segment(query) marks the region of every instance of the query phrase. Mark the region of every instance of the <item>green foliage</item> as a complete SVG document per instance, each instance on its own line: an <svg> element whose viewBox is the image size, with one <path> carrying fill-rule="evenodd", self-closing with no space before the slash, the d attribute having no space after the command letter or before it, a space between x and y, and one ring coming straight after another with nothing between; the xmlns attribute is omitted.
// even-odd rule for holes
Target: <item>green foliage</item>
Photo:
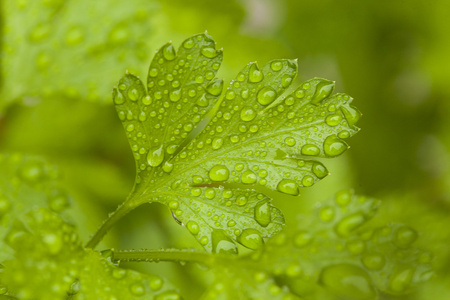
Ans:
<svg viewBox="0 0 450 300"><path fill-rule="evenodd" d="M273 200L298 201L301 190L314 184L329 174L322 160L341 155L348 147L345 140L360 130L355 125L361 114L351 103L353 99L345 94L334 94L334 82L317 77L291 87L297 73L297 61L284 59L271 61L260 68L257 63L250 63L228 84L215 77L222 61L222 51L216 49L214 40L206 33L193 36L184 41L177 51L170 42L157 51L150 66L146 84L127 71L113 91L113 101L134 155L137 173L133 191L83 247L79 237L80 222L69 209L72 200L60 178L58 169L39 157L15 154L0 154L0 263L0 296L16 299L181 299L180 292L163 276L128 270L118 264L131 261L159 261L192 262L208 268L213 275L200 299L332 299L369 300L406 294L431 276L431 254L415 246L419 233L407 225L387 223L384 219L374 226L371 220L377 212L379 201L356 195L350 190L342 190L326 202L313 201L314 209L300 218L297 226L286 226L282 211L271 204ZM127 251L106 250L99 253L93 249L113 225L132 210L145 203L161 203L168 207L174 219L188 231L206 251L182 249ZM28 38L51 37L42 26ZM33 90L33 83L30 90L18 89L16 95L5 89L8 100ZM77 84L74 90L82 90L88 80ZM9 10L21 8L10 3L6 5ZM47 0L34 6L56 4ZM60 10L48 12L68 17ZM81 35L69 35L68 43ZM53 93L52 87L42 95L47 96ZM24 4L23 12L32 8ZM63 74L49 72L52 77ZM112 76L105 69L105 77Z"/></svg>
<svg viewBox="0 0 450 300"><path fill-rule="evenodd" d="M177 220L185 224L187 228L208 251L237 253L236 241L250 249L258 249L263 243L263 239L279 231L283 223L282 213L270 204L270 199L260 193L266 188L287 194L297 196L301 187L310 187L329 173L323 164L309 158L320 157L334 157L343 153L349 146L341 139L351 137L358 130L354 125L361 114L350 104L352 99L344 94L331 95L335 87L333 82L317 78L304 82L292 92L284 95L297 73L297 61L285 60L270 61L260 69L256 63L250 63L240 72L223 93L223 80L213 79L222 59L222 50L215 50L215 43L208 34L200 34L185 40L177 53L171 43L166 44L156 54L150 66L146 88L138 77L127 73L120 81L113 93L117 111L126 131L136 162L137 177L135 187L124 206L134 207L147 202L159 202L168 206Z"/></svg>

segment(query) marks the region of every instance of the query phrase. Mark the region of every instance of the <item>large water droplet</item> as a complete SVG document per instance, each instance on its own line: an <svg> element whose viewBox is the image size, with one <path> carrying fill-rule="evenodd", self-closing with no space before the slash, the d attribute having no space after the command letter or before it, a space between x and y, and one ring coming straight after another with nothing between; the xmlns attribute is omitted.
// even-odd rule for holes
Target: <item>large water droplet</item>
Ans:
<svg viewBox="0 0 450 300"><path fill-rule="evenodd" d="M28 161L23 164L18 170L18 174L20 178L26 182L31 183L35 183L42 179L45 175L45 172L43 163L38 161Z"/></svg>
<svg viewBox="0 0 450 300"><path fill-rule="evenodd" d="M266 86L259 91L257 95L257 100L260 104L265 106L268 105L273 102L276 98L277 97L277 93L275 89L270 86Z"/></svg>
<svg viewBox="0 0 450 300"><path fill-rule="evenodd" d="M127 94L130 100L135 101L140 97L140 94L138 90L134 88L130 88L132 89L129 89Z"/></svg>
<svg viewBox="0 0 450 300"><path fill-rule="evenodd" d="M250 171L251 170L246 170L241 176L241 182L245 184L251 184L256 182L257 178L254 172Z"/></svg>
<svg viewBox="0 0 450 300"><path fill-rule="evenodd" d="M322 80L316 85L316 89L313 96L312 95L311 103L317 105L326 98L330 96L330 95L333 91L335 86L334 82L326 80Z"/></svg>
<svg viewBox="0 0 450 300"><path fill-rule="evenodd" d="M223 84L224 84L222 79L218 79L216 80L211 82L207 85L206 90L208 93L214 96L217 96L221 94L223 89Z"/></svg>
<svg viewBox="0 0 450 300"><path fill-rule="evenodd" d="M187 225L186 226L190 233L194 235L197 235L199 232L199 225L194 221L188 221Z"/></svg>
<svg viewBox="0 0 450 300"><path fill-rule="evenodd" d="M229 174L230 174L229 170L226 166L222 165L214 165L216 166L212 167L209 173L209 176L212 181L220 182L221 181L225 181L229 178Z"/></svg>
<svg viewBox="0 0 450 300"><path fill-rule="evenodd" d="M155 167L159 166L163 161L164 159L164 150L163 145L158 146L153 148L148 152L147 157L147 161L150 166Z"/></svg>
<svg viewBox="0 0 450 300"><path fill-rule="evenodd" d="M407 269L401 269L396 271L391 275L389 283L389 287L391 291L398 293L402 293L406 291L409 287L411 284L414 274L414 270L410 268L405 268Z"/></svg>
<svg viewBox="0 0 450 300"><path fill-rule="evenodd" d="M335 202L340 206L345 206L349 204L351 202L352 198L352 191L350 190L343 190L338 192L337 192L335 196Z"/></svg>
<svg viewBox="0 0 450 300"><path fill-rule="evenodd" d="M145 294L145 287L140 283L135 283L131 285L130 288L131 293L137 296L140 296Z"/></svg>
<svg viewBox="0 0 450 300"><path fill-rule="evenodd" d="M315 175L320 179L321 179L327 176L329 173L325 166L322 164L318 162L314 162L312 166L312 170Z"/></svg>
<svg viewBox="0 0 450 300"><path fill-rule="evenodd" d="M169 95L169 99L173 102L177 102L181 97L181 89L176 89L178 90L172 90Z"/></svg>
<svg viewBox="0 0 450 300"><path fill-rule="evenodd" d="M348 146L343 140L339 139L336 135L329 135L324 142L323 147L324 151L327 156L332 157L338 156L344 152L348 149Z"/></svg>
<svg viewBox="0 0 450 300"><path fill-rule="evenodd" d="M372 285L369 275L361 268L355 265L349 264L338 264L336 265L328 266L322 270L320 277L320 282L332 292L348 300L372 300L376 298L376 292Z"/></svg>
<svg viewBox="0 0 450 300"><path fill-rule="evenodd" d="M342 111L349 125L352 126L360 119L361 115L361 114L358 109L352 106L348 105L349 106L341 106L340 108Z"/></svg>
<svg viewBox="0 0 450 300"><path fill-rule="evenodd" d="M262 81L264 77L263 73L259 70L257 63L255 63L251 65L249 71L249 82L256 83Z"/></svg>
<svg viewBox="0 0 450 300"><path fill-rule="evenodd" d="M335 231L339 236L344 237L349 236L352 232L354 230L364 224L366 220L363 214L358 212L359 213L354 213L347 216L342 219L337 223L335 227Z"/></svg>
<svg viewBox="0 0 450 300"><path fill-rule="evenodd" d="M161 289L164 283L161 277L153 275L149 282L150 289L151 288L153 291L157 291Z"/></svg>
<svg viewBox="0 0 450 300"><path fill-rule="evenodd" d="M252 228L249 228L242 231L242 232L237 239L238 242L247 248L255 250L260 248L264 244L261 234L256 230Z"/></svg>
<svg viewBox="0 0 450 300"><path fill-rule="evenodd" d="M282 69L283 65L284 64L280 61L273 61L271 64L271 69L274 71L280 71Z"/></svg>
<svg viewBox="0 0 450 300"><path fill-rule="evenodd" d="M212 240L212 248L214 253L235 254L237 254L238 250L236 245L226 234L223 230L215 229L212 232L211 236Z"/></svg>
<svg viewBox="0 0 450 300"><path fill-rule="evenodd" d="M385 264L386 261L383 255L376 253L369 253L365 255L361 259L365 267L372 270L379 270L383 268Z"/></svg>
<svg viewBox="0 0 450 300"><path fill-rule="evenodd" d="M342 116L338 114L334 114L332 115L328 115L326 118L326 123L330 126L334 126L332 127L339 125L342 120Z"/></svg>
<svg viewBox="0 0 450 300"><path fill-rule="evenodd" d="M247 122L252 120L256 117L256 113L250 106L247 106L243 107L240 113L240 117L242 120Z"/></svg>
<svg viewBox="0 0 450 300"><path fill-rule="evenodd" d="M396 232L394 238L394 244L398 247L404 249L408 248L417 238L418 236L417 232L413 229L407 226L401 226Z"/></svg>
<svg viewBox="0 0 450 300"><path fill-rule="evenodd" d="M310 243L312 242L313 237L308 231L302 230L303 231L299 231L294 237L293 243L295 247L300 248L304 247Z"/></svg>
<svg viewBox="0 0 450 300"><path fill-rule="evenodd" d="M214 138L212 142L212 148L215 150L220 149L223 144L223 139L221 138Z"/></svg>
<svg viewBox="0 0 450 300"><path fill-rule="evenodd" d="M262 201L258 203L257 203L254 209L254 215L255 219L261 226L266 227L270 224L271 220L271 214L269 201Z"/></svg>
<svg viewBox="0 0 450 300"><path fill-rule="evenodd" d="M204 47L206 48L202 48L201 53L204 56L208 58L213 58L217 56L218 54L214 48L210 47Z"/></svg>
<svg viewBox="0 0 450 300"><path fill-rule="evenodd" d="M176 57L176 52L172 44L170 43L166 45L165 45L162 52L163 52L163 56L166 60L170 61L175 59Z"/></svg>
<svg viewBox="0 0 450 300"><path fill-rule="evenodd" d="M294 180L286 179L284 179L280 181L277 186L277 190L283 193L296 196L299 194L299 188L297 184Z"/></svg>
<svg viewBox="0 0 450 300"><path fill-rule="evenodd" d="M306 145L302 146L301 153L303 155L314 156L319 154L320 153L320 149L316 146L311 144L304 144Z"/></svg>

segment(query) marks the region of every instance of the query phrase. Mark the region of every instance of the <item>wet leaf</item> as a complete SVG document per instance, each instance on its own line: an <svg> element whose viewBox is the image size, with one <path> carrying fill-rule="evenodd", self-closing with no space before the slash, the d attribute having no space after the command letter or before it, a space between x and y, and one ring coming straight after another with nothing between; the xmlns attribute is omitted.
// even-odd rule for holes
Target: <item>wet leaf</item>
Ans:
<svg viewBox="0 0 450 300"><path fill-rule="evenodd" d="M125 205L133 207L149 202L159 202L168 206L176 219L184 225L208 251L236 253L235 241L252 250L261 247L265 239L280 230L284 222L281 212L270 204L270 199L263 193L269 189L295 196L299 194L300 188L311 186L328 174L326 167L314 158L331 158L342 154L348 147L344 140L359 131L355 124L361 115L351 104L352 98L344 94L333 94L334 82L314 77L286 93L297 73L297 62L293 60L274 60L259 68L257 63L249 63L223 91L223 80L214 78L222 59L222 50L215 50L215 42L208 34L199 34L186 39L177 51L171 43L164 45L156 54L150 66L146 86L137 76L126 73L113 92L114 102L130 143L136 162L137 175L134 189Z"/></svg>

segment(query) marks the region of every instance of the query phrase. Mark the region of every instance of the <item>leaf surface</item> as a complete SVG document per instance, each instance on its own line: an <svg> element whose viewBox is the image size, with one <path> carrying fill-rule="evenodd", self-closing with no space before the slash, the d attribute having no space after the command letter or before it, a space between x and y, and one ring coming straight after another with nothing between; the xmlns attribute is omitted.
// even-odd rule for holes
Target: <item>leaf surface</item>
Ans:
<svg viewBox="0 0 450 300"><path fill-rule="evenodd" d="M134 207L146 202L159 202L169 206L175 219L184 225L208 251L237 253L236 241L251 249L259 248L267 237L280 230L284 222L281 212L271 205L269 197L262 195L268 189L291 195L298 196L300 187L308 187L326 176L328 172L325 166L313 158L330 158L342 154L348 147L344 140L359 131L355 124L361 114L351 104L352 98L344 94L332 94L335 83L315 77L286 93L297 73L297 64L295 60L274 60L259 68L256 62L248 64L227 87L223 93L223 81L214 77L222 58L222 51L216 50L214 40L208 34L199 34L186 39L177 51L169 42L157 52L149 68L147 87L137 76L126 73L112 93L120 120L125 128L136 162L137 175L135 187L126 204Z"/></svg>

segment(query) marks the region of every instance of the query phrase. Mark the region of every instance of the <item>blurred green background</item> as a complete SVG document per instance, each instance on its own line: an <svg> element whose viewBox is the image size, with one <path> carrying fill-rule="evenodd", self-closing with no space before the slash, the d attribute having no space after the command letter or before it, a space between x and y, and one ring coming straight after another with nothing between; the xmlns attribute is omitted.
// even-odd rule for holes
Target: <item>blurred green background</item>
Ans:
<svg viewBox="0 0 450 300"><path fill-rule="evenodd" d="M345 155L328 163L332 175L313 187L303 191L298 203L275 199L278 206L285 210L288 224L298 222L297 215L310 203L328 197L342 188L354 188L358 193L376 197L383 201L379 222L396 221L411 225L421 232L421 246L434 253L436 277L403 299L450 299L450 206L450 117L450 26L450 2L446 0L373 1L347 0L242 0L226 1L148 0L108 1L70 0L7 0L1 2L0 103L0 151L5 152L21 152L42 155L61 166L67 187L73 195L73 214L85 239L118 204L125 199L133 184L135 171L132 155L111 101L111 89L127 69L145 78L154 51L170 39L178 46L187 36L207 30L224 50L224 61L218 76L229 80L251 60L263 64L275 58L299 58L299 82L312 77L321 77L336 81L337 91L350 94L364 115L360 122L361 132L349 141L351 148ZM122 221L107 237L102 247L131 248L198 247L194 239L174 222L165 208L152 204L136 211ZM184 267L172 264L145 265L129 264L133 268L162 273L177 284L188 299L197 299L207 281L194 279L189 274L199 271L194 267Z"/></svg>

